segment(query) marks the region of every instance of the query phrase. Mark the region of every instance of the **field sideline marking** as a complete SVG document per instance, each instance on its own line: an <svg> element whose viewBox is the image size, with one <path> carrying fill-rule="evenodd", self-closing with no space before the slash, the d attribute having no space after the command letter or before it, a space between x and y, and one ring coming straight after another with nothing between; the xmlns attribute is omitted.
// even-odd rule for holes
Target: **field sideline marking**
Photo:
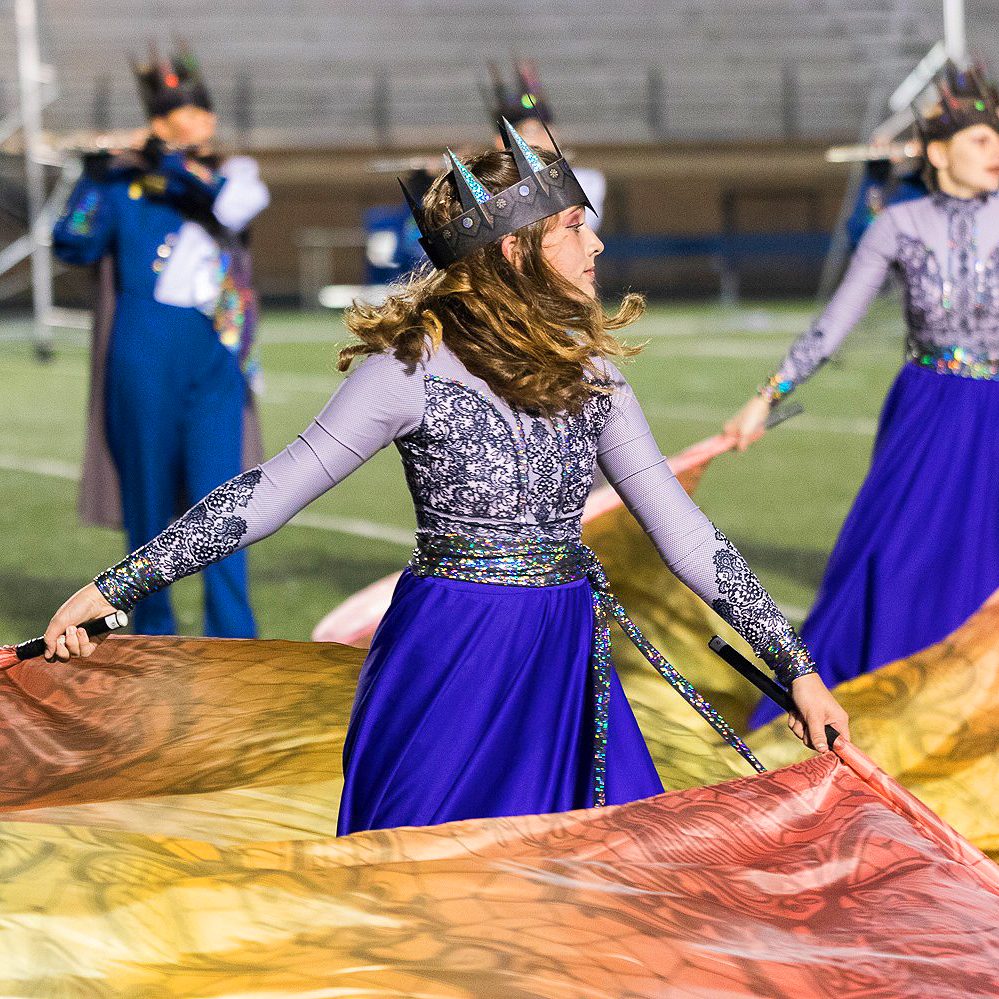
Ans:
<svg viewBox="0 0 999 999"><path fill-rule="evenodd" d="M781 434L790 432L831 433L868 437L873 437L877 429L877 421L868 417L853 417L815 416L803 413L781 427ZM719 427L734 415L732 410L696 405L671 406L663 404L649 403L642 406L645 411L658 419L682 421L716 423Z"/></svg>
<svg viewBox="0 0 999 999"><path fill-rule="evenodd" d="M319 514L312 514L303 512L292 518L289 525L337 532L375 540L390 542L410 548L415 546L414 532L361 519Z"/></svg>
<svg viewBox="0 0 999 999"><path fill-rule="evenodd" d="M38 475L70 481L79 481L80 474L77 466L73 464L54 459L22 459L9 455L0 454L0 469Z"/></svg>
<svg viewBox="0 0 999 999"><path fill-rule="evenodd" d="M414 534L410 531L362 519L311 513L299 513L289 522L291 526L331 531L348 535L387 542L410 548L414 547ZM10 455L0 454L0 469L31 474L68 481L79 482L79 468L73 464L53 459L21 459Z"/></svg>

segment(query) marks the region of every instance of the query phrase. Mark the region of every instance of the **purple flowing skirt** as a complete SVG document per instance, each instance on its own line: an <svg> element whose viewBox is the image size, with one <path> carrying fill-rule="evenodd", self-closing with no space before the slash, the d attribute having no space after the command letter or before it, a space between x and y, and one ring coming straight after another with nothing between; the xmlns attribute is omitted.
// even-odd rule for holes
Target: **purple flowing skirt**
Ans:
<svg viewBox="0 0 999 999"><path fill-rule="evenodd" d="M999 382L942 375L906 363L885 401L869 473L843 526L802 634L826 683L830 687L940 641L967 620L999 586ZM749 723L754 728L779 714L777 707L761 702Z"/></svg>
<svg viewBox="0 0 999 999"><path fill-rule="evenodd" d="M404 571L362 669L344 751L344 785L338 827L340 835L366 829L430 825L466 818L547 813L587 807L593 804L593 723L590 657L593 635L591 592L587 580L546 587L518 587L418 577ZM608 803L621 803L661 793L662 785L616 674L612 676L606 782Z"/></svg>

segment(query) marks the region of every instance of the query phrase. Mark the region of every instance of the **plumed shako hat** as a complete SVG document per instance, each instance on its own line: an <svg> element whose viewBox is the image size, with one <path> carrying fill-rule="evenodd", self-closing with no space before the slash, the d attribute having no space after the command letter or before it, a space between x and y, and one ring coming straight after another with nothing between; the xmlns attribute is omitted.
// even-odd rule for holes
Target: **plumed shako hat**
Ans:
<svg viewBox="0 0 999 999"><path fill-rule="evenodd" d="M198 62L186 45L178 44L174 52L166 59L160 58L155 47L151 43L147 63L141 64L132 58L131 65L146 113L149 118L159 117L185 106L192 106L208 111L213 111L212 103L206 86L202 78Z"/></svg>

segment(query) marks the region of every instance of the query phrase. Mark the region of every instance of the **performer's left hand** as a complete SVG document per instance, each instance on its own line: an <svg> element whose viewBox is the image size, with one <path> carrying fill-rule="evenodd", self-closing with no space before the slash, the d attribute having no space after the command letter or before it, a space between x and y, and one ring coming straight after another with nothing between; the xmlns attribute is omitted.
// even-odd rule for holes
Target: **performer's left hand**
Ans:
<svg viewBox="0 0 999 999"><path fill-rule="evenodd" d="M818 673L811 673L797 678L792 682L791 693L797 710L788 716L788 725L792 732L810 748L822 753L828 749L828 742L825 732L825 726L830 725L848 741L850 737L848 715L829 691Z"/></svg>

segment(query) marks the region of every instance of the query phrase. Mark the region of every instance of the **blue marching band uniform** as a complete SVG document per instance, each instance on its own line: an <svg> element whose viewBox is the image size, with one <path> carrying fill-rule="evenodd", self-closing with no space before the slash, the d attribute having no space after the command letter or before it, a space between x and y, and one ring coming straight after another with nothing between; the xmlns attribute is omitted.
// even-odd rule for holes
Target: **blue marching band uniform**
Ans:
<svg viewBox="0 0 999 999"><path fill-rule="evenodd" d="M855 199L853 208L846 224L851 250L855 250L868 227L884 208L927 196L928 191L920 169L910 170L897 175L891 162L886 159L868 161Z"/></svg>
<svg viewBox="0 0 999 999"><path fill-rule="evenodd" d="M106 358L95 357L94 369L103 368L102 398L94 400L120 485L122 517L131 551L159 534L180 511L244 468L244 448L256 434L244 434L244 414L252 408L249 385L255 304L249 281L248 253L241 232L269 200L254 161L239 156L222 163L171 149L152 138L142 150L89 162L53 232L54 253L67 264L95 265L110 257L114 300ZM205 634L228 637L253 637L256 629L249 601L245 554L239 553L205 572ZM156 64L141 71L150 116L190 104L210 111L207 93L190 56L182 53L169 64ZM176 629L167 595L158 592L136 608L133 624L140 634L170 634ZM95 350L104 348L98 335Z"/></svg>

